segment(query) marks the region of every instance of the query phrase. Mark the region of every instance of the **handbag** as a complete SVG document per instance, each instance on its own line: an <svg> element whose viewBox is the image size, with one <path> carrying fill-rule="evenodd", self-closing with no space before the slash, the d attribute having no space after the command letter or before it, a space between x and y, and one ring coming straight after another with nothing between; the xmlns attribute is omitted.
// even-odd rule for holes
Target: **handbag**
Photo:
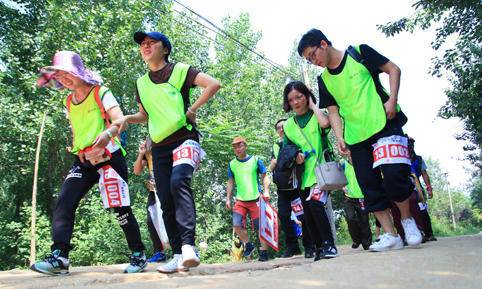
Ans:
<svg viewBox="0 0 482 289"><path fill-rule="evenodd" d="M315 173L317 184L321 190L337 190L341 189L348 184L348 182L343 170L340 162L336 160L333 152L330 148L328 143L327 134L323 129L321 135L322 143L322 147L326 147L321 154L325 159L325 163L321 163L317 157L315 168ZM295 121L301 133L313 151L317 152L316 151L306 136L301 128L296 121Z"/></svg>

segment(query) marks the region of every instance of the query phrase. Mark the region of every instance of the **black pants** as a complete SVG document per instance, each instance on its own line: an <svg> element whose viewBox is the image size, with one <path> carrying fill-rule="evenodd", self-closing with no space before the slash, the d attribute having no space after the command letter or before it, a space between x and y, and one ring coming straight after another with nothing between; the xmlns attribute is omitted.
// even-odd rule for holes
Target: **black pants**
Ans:
<svg viewBox="0 0 482 289"><path fill-rule="evenodd" d="M316 249L322 248L325 244L334 246L334 239L326 210L323 204L319 201L312 200L306 201L306 199L310 193L310 188L306 188L301 191L300 195L302 202L304 213L304 220L311 237L314 242Z"/></svg>
<svg viewBox="0 0 482 289"><path fill-rule="evenodd" d="M365 204L368 212L382 211L390 207L390 201L402 202L411 196L413 185L409 178L411 169L409 164L386 164L373 168L373 149L372 145L376 143L378 139L389 136L396 135L402 136L403 132L397 118L388 121L384 129L367 140L357 144L349 146L356 176L358 182L365 198Z"/></svg>
<svg viewBox="0 0 482 289"><path fill-rule="evenodd" d="M162 251L163 250L163 246L153 222L151 215L149 211L149 207L155 205L156 201L155 196L155 192L150 191L148 196L147 203L147 225L151 241L152 241L153 249L154 252Z"/></svg>
<svg viewBox="0 0 482 289"><path fill-rule="evenodd" d="M194 200L191 184L194 168L187 164L183 164L172 167L173 163L173 158L172 151L183 142L179 142L165 146L152 148L153 164L153 168L157 192L163 212L163 219L172 249L174 254L181 254L181 247L186 244L190 245L194 245L195 239L195 224L196 216Z"/></svg>
<svg viewBox="0 0 482 289"><path fill-rule="evenodd" d="M299 197L299 192L296 190L278 190L278 213L280 220L282 229L285 234L286 240L286 247L291 250L295 250L300 247L298 247L298 242L295 229L292 224L291 215L292 208L291 207L291 202ZM303 233L302 238L303 246L305 249L314 249L314 245L310 234L304 219L304 214L297 217L302 223L302 231Z"/></svg>
<svg viewBox="0 0 482 289"><path fill-rule="evenodd" d="M354 199L346 197L345 196L343 205L350 235L352 239L353 243L363 244L364 247L368 247L372 242L372 234L370 228L368 212L364 209L362 207L358 199Z"/></svg>
<svg viewBox="0 0 482 289"><path fill-rule="evenodd" d="M77 157L63 184L53 212L52 231L53 244L51 250L61 249L61 256L68 258L69 251L72 249L70 242L72 236L75 218L75 213L80 201L93 186L98 183L100 177L97 171L101 166L108 164L127 182L128 180L128 174L126 162L119 149L112 154L112 159L107 162L92 166L89 162L81 163ZM136 252L145 250L142 242L139 227L130 206L126 207L118 207L112 209L116 215L118 221L125 235L130 249Z"/></svg>
<svg viewBox="0 0 482 289"><path fill-rule="evenodd" d="M422 219L424 225L423 226L423 230L425 237L429 238L430 237L434 236L432 227L431 220L428 210L428 209L424 210L420 210L421 219Z"/></svg>

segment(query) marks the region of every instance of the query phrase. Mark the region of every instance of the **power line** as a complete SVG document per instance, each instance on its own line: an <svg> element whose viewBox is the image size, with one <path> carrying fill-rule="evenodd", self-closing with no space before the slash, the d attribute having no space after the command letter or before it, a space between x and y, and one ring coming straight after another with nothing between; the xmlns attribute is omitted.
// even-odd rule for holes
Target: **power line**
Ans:
<svg viewBox="0 0 482 289"><path fill-rule="evenodd" d="M270 65L286 74L287 75L293 78L295 78L279 64L269 59L263 55L256 51L251 49L250 47L222 29L211 21L194 10L186 5L176 0L172 0L181 6L197 16L208 23L218 31L216 31L202 23L185 14L173 9L177 13L186 17L218 35L220 34L225 37L230 39L257 56L261 58Z"/></svg>

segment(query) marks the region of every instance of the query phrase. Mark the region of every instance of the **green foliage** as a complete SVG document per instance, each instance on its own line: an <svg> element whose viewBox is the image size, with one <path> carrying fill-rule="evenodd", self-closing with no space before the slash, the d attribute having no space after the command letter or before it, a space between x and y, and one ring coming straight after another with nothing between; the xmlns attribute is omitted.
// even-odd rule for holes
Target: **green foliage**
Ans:
<svg viewBox="0 0 482 289"><path fill-rule="evenodd" d="M392 36L404 31L412 33L418 28L425 30L437 24L436 35L431 47L435 50L444 50L443 56L433 58L432 75L440 76L446 72L451 84L450 88L446 90L447 102L440 110L440 116L445 118L458 117L464 122L466 132L460 134L458 138L473 143L463 148L469 153L468 158L480 167L482 142L481 94L482 88L481 76L482 72L482 45L482 2L478 0L420 0L414 4L415 12L412 17L406 17L377 27L387 36ZM451 39L455 38L455 44L451 46Z"/></svg>

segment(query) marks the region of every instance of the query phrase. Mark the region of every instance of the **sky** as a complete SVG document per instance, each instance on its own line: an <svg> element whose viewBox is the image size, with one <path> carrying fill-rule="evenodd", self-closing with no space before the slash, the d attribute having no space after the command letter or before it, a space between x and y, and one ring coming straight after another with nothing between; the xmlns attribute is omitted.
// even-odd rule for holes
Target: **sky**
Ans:
<svg viewBox="0 0 482 289"><path fill-rule="evenodd" d="M416 1L382 0L357 1L351 0L340 1L308 0L293 1L269 0L202 0L178 0L221 27L221 19L228 15L235 17L242 13L249 13L253 28L264 34L256 50L264 53L268 58L282 65L286 65L294 42L311 28L317 28L323 31L337 49L345 49L348 45L367 44L374 48L400 67L402 71L401 84L398 98L400 106L409 119L403 130L416 139L415 146L417 154L439 160L444 171L448 172L448 179L451 185L462 189L471 177L469 171L474 169L468 161L464 161L463 142L455 139L455 135L464 131L461 123L457 118L446 120L437 117L438 110L447 100L443 90L449 87L448 80L432 77L429 73L432 58L436 55L430 45L434 38L434 29L427 31L417 31L413 34L403 33L387 39L375 26L414 14L414 9L410 6ZM382 77L382 81L388 89L388 77ZM183 10L181 6L176 5L176 10Z"/></svg>

